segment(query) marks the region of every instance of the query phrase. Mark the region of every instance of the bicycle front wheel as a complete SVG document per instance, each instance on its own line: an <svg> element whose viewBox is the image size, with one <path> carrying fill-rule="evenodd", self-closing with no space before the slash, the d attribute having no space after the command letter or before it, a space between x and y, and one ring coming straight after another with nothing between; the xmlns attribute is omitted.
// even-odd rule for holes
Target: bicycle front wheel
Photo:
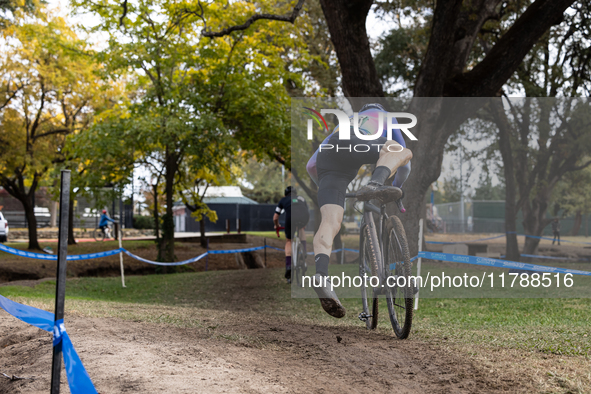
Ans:
<svg viewBox="0 0 591 394"><path fill-rule="evenodd" d="M386 299L391 323L396 336L401 339L405 339L409 336L411 328L413 315L414 293L414 284L411 279L411 266L410 255L407 241L405 231L398 217L391 215L386 223L386 228L384 276L387 280L387 284Z"/></svg>
<svg viewBox="0 0 591 394"><path fill-rule="evenodd" d="M375 229L370 226L374 224L373 221L370 225L366 224L361 226L360 239L359 276L363 278L361 286L362 304L363 310L360 316L361 320L365 321L367 329L375 329L378 322L378 300L374 295L374 289L371 285L371 281L365 278L376 277L378 272L377 265L377 258L376 253L379 253L379 247L376 234Z"/></svg>
<svg viewBox="0 0 591 394"><path fill-rule="evenodd" d="M99 242L104 241L105 237L105 236L104 232L100 229L95 229L93 234L95 241Z"/></svg>

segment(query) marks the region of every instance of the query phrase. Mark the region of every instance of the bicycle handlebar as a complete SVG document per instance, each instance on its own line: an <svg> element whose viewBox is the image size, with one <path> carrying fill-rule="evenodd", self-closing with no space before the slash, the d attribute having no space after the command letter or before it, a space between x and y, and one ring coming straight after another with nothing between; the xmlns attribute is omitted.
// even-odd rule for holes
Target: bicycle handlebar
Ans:
<svg viewBox="0 0 591 394"><path fill-rule="evenodd" d="M281 227L276 227L276 229L277 237L280 238L279 230L280 232L280 230L284 230L286 228L284 227L283 227L279 226Z"/></svg>

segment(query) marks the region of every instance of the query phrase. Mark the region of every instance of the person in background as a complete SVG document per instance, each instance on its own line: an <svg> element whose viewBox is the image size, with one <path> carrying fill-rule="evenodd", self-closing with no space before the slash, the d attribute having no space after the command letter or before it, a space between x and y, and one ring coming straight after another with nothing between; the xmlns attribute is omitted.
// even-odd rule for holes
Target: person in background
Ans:
<svg viewBox="0 0 591 394"><path fill-rule="evenodd" d="M109 222L115 223L115 220L111 219L108 215L106 210L104 209L103 208L99 223L99 228L100 228L107 239L110 238L108 234L105 230L109 225Z"/></svg>
<svg viewBox="0 0 591 394"><path fill-rule="evenodd" d="M554 218L554 219L552 222L552 229L554 238L552 243L554 246L554 244L556 240L558 241L558 245L560 245L560 222L558 218Z"/></svg>
<svg viewBox="0 0 591 394"><path fill-rule="evenodd" d="M286 268L285 277L290 284L291 282L292 245L291 240L297 230L301 241L304 252L306 254L306 243L305 228L309 220L308 206L305 200L302 196L298 196L295 188L289 186L285 189L284 196L279 202L277 206L273 217L273 221L275 229L280 228L279 219L280 215L284 210L286 215L285 229L286 242L285 246Z"/></svg>

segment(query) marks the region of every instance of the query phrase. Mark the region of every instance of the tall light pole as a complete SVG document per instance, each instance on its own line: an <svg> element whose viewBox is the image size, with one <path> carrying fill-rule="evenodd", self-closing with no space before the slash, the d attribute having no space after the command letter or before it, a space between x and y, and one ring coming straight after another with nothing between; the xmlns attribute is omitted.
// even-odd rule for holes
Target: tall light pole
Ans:
<svg viewBox="0 0 591 394"><path fill-rule="evenodd" d="M461 223L460 228L461 233L465 233L465 228L464 219L465 221L464 212L464 203L463 178L462 163L463 161L462 152L463 149L462 144L460 139L460 146L459 144L460 152L460 206L460 219Z"/></svg>

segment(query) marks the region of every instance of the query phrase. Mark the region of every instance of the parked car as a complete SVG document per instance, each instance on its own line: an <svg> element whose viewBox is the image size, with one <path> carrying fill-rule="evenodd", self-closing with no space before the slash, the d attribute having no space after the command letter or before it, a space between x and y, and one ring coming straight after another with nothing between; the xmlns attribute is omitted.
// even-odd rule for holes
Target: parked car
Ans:
<svg viewBox="0 0 591 394"><path fill-rule="evenodd" d="M0 242L6 242L7 240L8 235L9 231L8 223L1 212L0 213Z"/></svg>

